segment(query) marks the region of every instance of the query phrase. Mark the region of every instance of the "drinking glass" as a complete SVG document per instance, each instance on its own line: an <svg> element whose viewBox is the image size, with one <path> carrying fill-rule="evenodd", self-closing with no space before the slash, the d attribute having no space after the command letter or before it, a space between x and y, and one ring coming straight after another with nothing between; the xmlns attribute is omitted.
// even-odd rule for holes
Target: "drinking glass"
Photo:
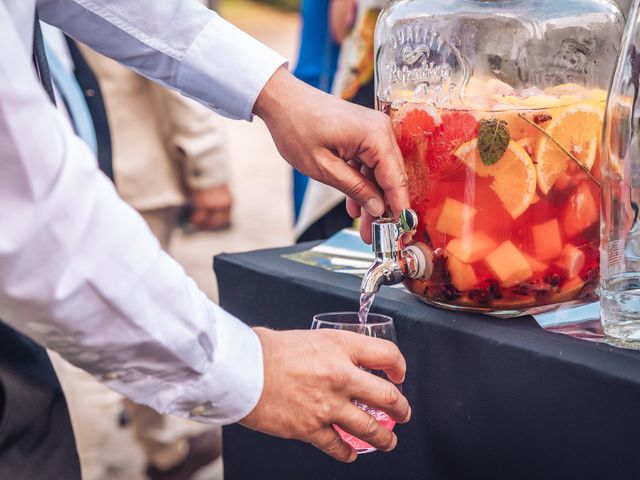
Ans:
<svg viewBox="0 0 640 480"><path fill-rule="evenodd" d="M360 323L358 312L338 312L336 313L326 313L315 315L313 319L312 329L329 328L348 331L397 343L393 318L383 315L370 313L367 318L367 323ZM338 426L334 424L334 428L345 442L352 446L358 454L369 453L377 450L366 442L344 431ZM393 430L396 422L384 412L366 405L358 400L354 400L354 404L371 415L383 426L389 430ZM375 375L390 381L384 371L361 368ZM401 385L396 384L397 388L401 390Z"/></svg>

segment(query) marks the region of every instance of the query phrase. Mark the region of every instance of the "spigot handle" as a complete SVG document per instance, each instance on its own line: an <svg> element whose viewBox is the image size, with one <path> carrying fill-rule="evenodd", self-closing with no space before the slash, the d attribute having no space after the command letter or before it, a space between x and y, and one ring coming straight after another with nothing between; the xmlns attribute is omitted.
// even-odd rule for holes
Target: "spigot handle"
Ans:
<svg viewBox="0 0 640 480"><path fill-rule="evenodd" d="M418 217L415 211L411 209L403 209L400 215L398 225L401 235L408 234L415 234L418 224Z"/></svg>
<svg viewBox="0 0 640 480"><path fill-rule="evenodd" d="M404 247L401 243L404 235L415 233L418 222L417 214L412 209L405 209L400 213L400 218L398 222L391 218L380 218L372 223L372 244L373 250L377 255L381 253L397 253Z"/></svg>
<svg viewBox="0 0 640 480"><path fill-rule="evenodd" d="M400 214L398 223L393 218L385 216L373 221L373 225L383 225L388 226L392 225L396 226L398 230L401 234L408 233L413 233L416 231L418 224L418 217L415 211L411 209L403 209Z"/></svg>
<svg viewBox="0 0 640 480"><path fill-rule="evenodd" d="M374 262L368 270L363 279L361 289L363 293L376 293L381 285L395 285L407 278L416 278L425 279L429 277L433 269L430 249L426 251L417 246L405 247L403 237L415 234L418 224L418 218L414 210L406 209L401 212L399 220L384 217L372 222L372 247L375 257ZM424 249L429 248L424 244Z"/></svg>

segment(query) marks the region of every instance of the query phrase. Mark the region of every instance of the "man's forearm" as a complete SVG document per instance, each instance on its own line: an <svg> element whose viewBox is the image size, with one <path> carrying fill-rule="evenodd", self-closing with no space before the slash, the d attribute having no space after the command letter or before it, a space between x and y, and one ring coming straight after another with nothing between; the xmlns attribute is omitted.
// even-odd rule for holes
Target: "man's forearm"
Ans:
<svg viewBox="0 0 640 480"><path fill-rule="evenodd" d="M181 267L163 252L141 217L118 197L111 183L98 172L95 158L45 96L15 25L0 0L0 45L4 45L0 61L0 203L0 319L62 355L119 392L159 410L205 421L230 423L244 416L257 402L262 386L262 355L259 341L250 329L211 303Z"/></svg>

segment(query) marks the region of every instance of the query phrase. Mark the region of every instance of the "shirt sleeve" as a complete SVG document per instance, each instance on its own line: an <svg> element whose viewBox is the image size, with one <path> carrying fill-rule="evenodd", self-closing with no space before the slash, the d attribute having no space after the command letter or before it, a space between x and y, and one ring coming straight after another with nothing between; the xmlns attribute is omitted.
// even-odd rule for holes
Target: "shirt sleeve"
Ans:
<svg viewBox="0 0 640 480"><path fill-rule="evenodd" d="M108 179L97 171L95 157L85 144L74 135L66 121L49 102L37 79L28 53L4 4L0 1L0 105L0 256L0 319L59 353L117 391L156 410L211 423L231 423L245 417L257 403L263 387L262 354L259 340L253 331L208 300L176 262L163 252L140 216L120 199Z"/></svg>
<svg viewBox="0 0 640 480"><path fill-rule="evenodd" d="M60 28L71 36L109 57L119 61L147 77L178 90L223 115L237 119L250 119L253 106L261 90L277 68L285 63L286 59L221 18L195 0L134 1L130 0L38 0L41 19Z"/></svg>

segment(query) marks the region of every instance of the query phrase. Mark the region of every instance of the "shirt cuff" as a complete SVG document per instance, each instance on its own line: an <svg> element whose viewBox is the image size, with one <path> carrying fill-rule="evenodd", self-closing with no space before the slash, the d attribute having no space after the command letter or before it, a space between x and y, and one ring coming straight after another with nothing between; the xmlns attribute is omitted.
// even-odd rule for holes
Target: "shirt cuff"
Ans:
<svg viewBox="0 0 640 480"><path fill-rule="evenodd" d="M180 397L186 399L184 404L179 401L170 406L170 412L200 422L224 425L234 423L244 418L254 409L262 394L264 378L262 346L256 333L245 324L220 308L212 304L215 311L216 333L216 344L213 349L214 355L213 361L209 369L196 383L191 385Z"/></svg>
<svg viewBox="0 0 640 480"><path fill-rule="evenodd" d="M197 100L217 112L229 118L251 120L255 101L267 82L278 68L288 61L283 57L220 17L215 15L198 36L187 51L182 61L176 80L176 87L185 94Z"/></svg>

